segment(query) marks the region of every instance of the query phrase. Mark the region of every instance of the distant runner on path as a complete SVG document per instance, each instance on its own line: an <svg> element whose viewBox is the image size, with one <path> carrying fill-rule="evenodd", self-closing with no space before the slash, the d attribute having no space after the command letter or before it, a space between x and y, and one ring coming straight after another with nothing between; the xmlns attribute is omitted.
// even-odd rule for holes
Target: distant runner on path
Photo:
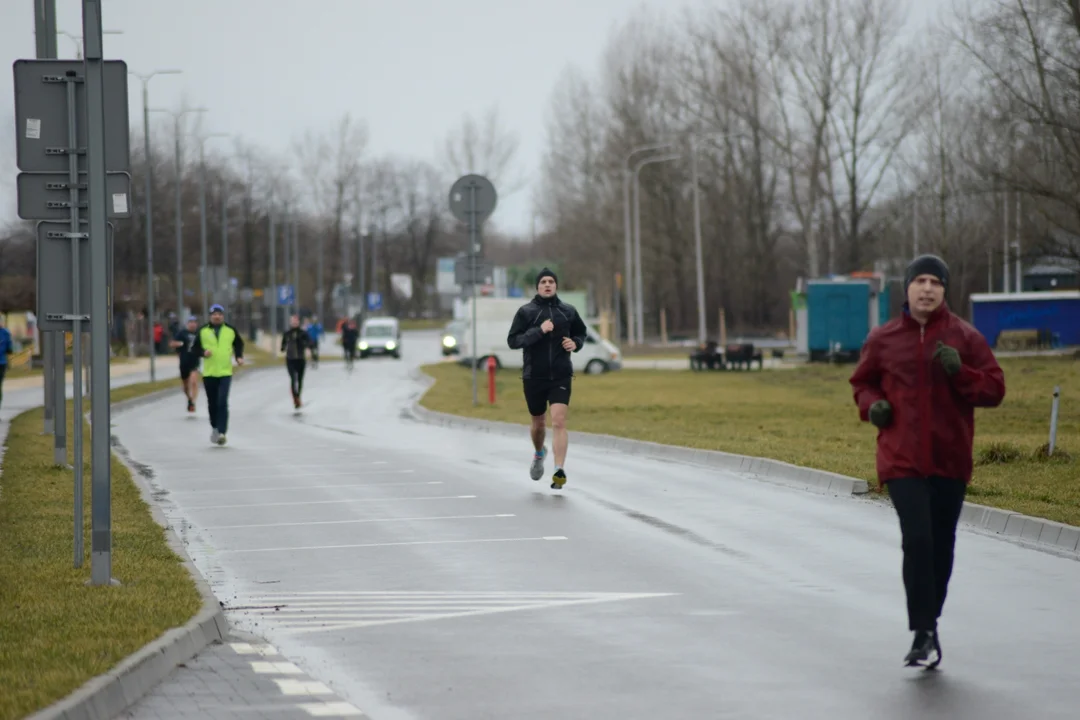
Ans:
<svg viewBox="0 0 1080 720"><path fill-rule="evenodd" d="M296 314L290 317L290 329L283 334L280 349L286 355L286 366L289 375L294 408L299 409L302 403L301 398L306 363L304 351L309 350L314 357L313 341L310 336L300 325L300 320Z"/></svg>
<svg viewBox="0 0 1080 720"><path fill-rule="evenodd" d="M193 351L203 358L203 380L207 398L209 419L212 429L210 442L225 446L228 423L228 399L233 373L232 359L235 355L237 364L242 365L244 361L243 355L244 343L240 333L232 326L224 322L224 308L216 303L210 310L210 322L199 329Z"/></svg>
<svg viewBox="0 0 1080 720"><path fill-rule="evenodd" d="M579 351L584 346L587 329L576 308L557 298L557 276L545 267L537 276L537 295L517 311L508 334L508 347L523 350L522 378L525 398L531 421L531 437L535 450L530 468L530 476L537 481L544 474L545 445L545 416L550 403L553 432L553 445L555 469L551 485L552 489L561 489L567 481L564 466L568 445L566 422L571 393L573 366L570 353Z"/></svg>
<svg viewBox="0 0 1080 720"><path fill-rule="evenodd" d="M194 413L198 391L199 371L201 356L193 351L197 339L198 322L196 316L191 316L187 319L186 327L178 330L169 346L175 349L179 358L179 368L181 380L187 400L187 408L188 412Z"/></svg>

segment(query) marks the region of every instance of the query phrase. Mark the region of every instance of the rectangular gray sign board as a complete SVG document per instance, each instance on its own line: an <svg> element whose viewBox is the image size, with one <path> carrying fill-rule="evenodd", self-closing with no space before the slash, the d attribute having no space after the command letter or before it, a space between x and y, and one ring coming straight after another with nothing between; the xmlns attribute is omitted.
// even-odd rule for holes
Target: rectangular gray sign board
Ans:
<svg viewBox="0 0 1080 720"><path fill-rule="evenodd" d="M455 284L462 286L487 284L493 273L493 267L481 258L471 258L467 256L456 258L455 263Z"/></svg>
<svg viewBox="0 0 1080 720"><path fill-rule="evenodd" d="M64 318L73 314L73 283L72 242L70 238L49 237L52 233L70 233L70 222L39 222L37 228L37 320L39 331L72 331L73 320ZM90 244L88 238L79 239L80 289L80 316L88 316L91 304ZM107 243L109 278L109 306L112 307L114 225L108 226ZM85 331L90 331L91 322L83 321L81 328ZM90 224L83 222L80 229L87 233Z"/></svg>
<svg viewBox="0 0 1080 720"><path fill-rule="evenodd" d="M68 118L67 83L51 81L69 75L81 79L85 77L84 62L74 60L16 60L14 66L16 133L16 156L18 169L27 172L68 172L68 155L62 150L68 147ZM105 163L107 172L130 172L127 64L123 61L115 60L104 62L104 97L107 122L105 128ZM78 158L79 173L87 172L87 107L85 82L76 82L77 145L82 152Z"/></svg>
<svg viewBox="0 0 1080 720"><path fill-rule="evenodd" d="M27 220L49 220L66 221L70 216L70 198L68 173L19 173L17 177L18 205L18 216ZM107 178L108 219L129 219L132 213L131 176L127 173L108 173ZM80 218L88 218L88 192L85 187L87 176L83 174L79 176Z"/></svg>

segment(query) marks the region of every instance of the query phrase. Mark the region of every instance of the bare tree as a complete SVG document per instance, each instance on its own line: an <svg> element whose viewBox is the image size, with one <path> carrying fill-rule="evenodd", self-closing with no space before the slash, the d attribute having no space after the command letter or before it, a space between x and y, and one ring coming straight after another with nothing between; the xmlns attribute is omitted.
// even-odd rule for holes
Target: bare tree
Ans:
<svg viewBox="0 0 1080 720"><path fill-rule="evenodd" d="M333 129L321 134L308 132L294 145L301 172L307 185L315 211L327 222L332 256L337 258L335 278L343 283L350 267L349 245L344 238L344 222L361 180L362 159L368 143L368 133L365 123L354 120L350 114L345 114ZM318 233L317 301L320 318L324 314L325 282L323 267L325 262L324 233Z"/></svg>
<svg viewBox="0 0 1080 720"><path fill-rule="evenodd" d="M974 64L979 81L987 88L984 116L988 123L981 144L971 144L967 159L984 176L1027 199L1038 220L1057 232L1048 232L1040 239L1048 242L1047 250L1080 259L1080 245L1073 240L1080 232L1080 119L1080 8L1071 0L1011 0L961 16L951 29L954 40Z"/></svg>
<svg viewBox="0 0 1080 720"><path fill-rule="evenodd" d="M443 142L443 164L447 173L455 177L471 173L483 175L493 182L501 198L509 196L524 188L525 179L515 166L520 142L516 134L504 128L500 120L497 106L492 106L478 119L471 114L465 114L459 125L448 133Z"/></svg>
<svg viewBox="0 0 1080 720"><path fill-rule="evenodd" d="M842 23L842 10L839 0L812 0L795 13L794 17L781 19L771 37L782 45L775 55L777 62L770 70L781 126L778 143L783 156L788 185L788 200L795 215L806 254L806 271L810 277L819 277L823 268L819 218L823 207L823 175L828 144L831 138L829 123L836 105L838 87L843 78L838 36L835 31Z"/></svg>
<svg viewBox="0 0 1080 720"><path fill-rule="evenodd" d="M836 227L847 246L847 269L860 269L865 258L861 233L861 221L877 195L903 142L908 136L927 100L917 93L917 56L898 41L904 20L894 0L843 0L842 24L837 29L842 54L843 72L830 122L835 146L832 157L842 178L843 193L832 197L835 220L843 219L843 228Z"/></svg>

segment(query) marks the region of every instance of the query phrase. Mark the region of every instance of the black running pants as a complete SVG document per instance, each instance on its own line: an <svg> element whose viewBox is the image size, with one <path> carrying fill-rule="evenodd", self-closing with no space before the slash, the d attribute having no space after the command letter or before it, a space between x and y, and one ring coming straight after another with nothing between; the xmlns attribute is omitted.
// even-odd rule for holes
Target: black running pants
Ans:
<svg viewBox="0 0 1080 720"><path fill-rule="evenodd" d="M299 397L302 392L303 379L306 365L305 359L301 358L299 359L287 359L286 364L291 383L291 389L294 397Z"/></svg>
<svg viewBox="0 0 1080 720"><path fill-rule="evenodd" d="M966 492L966 484L960 480L938 477L893 479L885 483L898 516L902 537L903 563L902 572L906 595L910 630L936 630L937 620L941 615L953 566L956 531Z"/></svg>
<svg viewBox="0 0 1080 720"><path fill-rule="evenodd" d="M3 396L2 391L2 386L4 378L7 368L7 363L3 364L0 364L0 404L2 404L2 400Z"/></svg>
<svg viewBox="0 0 1080 720"><path fill-rule="evenodd" d="M210 423L212 427L222 434L226 434L229 416L228 399L232 377L228 376L220 377L204 377L203 381L206 394Z"/></svg>

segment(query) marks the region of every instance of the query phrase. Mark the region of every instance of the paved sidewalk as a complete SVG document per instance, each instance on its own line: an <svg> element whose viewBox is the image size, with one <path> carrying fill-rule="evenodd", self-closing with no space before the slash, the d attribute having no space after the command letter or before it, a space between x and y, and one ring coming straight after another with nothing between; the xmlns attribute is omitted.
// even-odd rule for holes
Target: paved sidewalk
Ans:
<svg viewBox="0 0 1080 720"><path fill-rule="evenodd" d="M117 378L136 374L149 372L150 362L148 357L142 357L129 361L118 362L114 359L110 364L110 377ZM4 382L4 390L18 390L36 388L41 388L43 379L41 373L33 376L8 379ZM164 358L159 356L156 363L159 374L162 367L163 361L169 363L170 371L176 363L173 357ZM69 365L66 371L66 378L69 385L72 381L72 371Z"/></svg>
<svg viewBox="0 0 1080 720"><path fill-rule="evenodd" d="M120 717L138 720L169 720L183 718L203 718L210 720L269 718L276 720L309 720L313 718L366 718L359 709L343 700L324 684L314 680L260 639L234 631L226 644L214 644L173 672L158 686Z"/></svg>

